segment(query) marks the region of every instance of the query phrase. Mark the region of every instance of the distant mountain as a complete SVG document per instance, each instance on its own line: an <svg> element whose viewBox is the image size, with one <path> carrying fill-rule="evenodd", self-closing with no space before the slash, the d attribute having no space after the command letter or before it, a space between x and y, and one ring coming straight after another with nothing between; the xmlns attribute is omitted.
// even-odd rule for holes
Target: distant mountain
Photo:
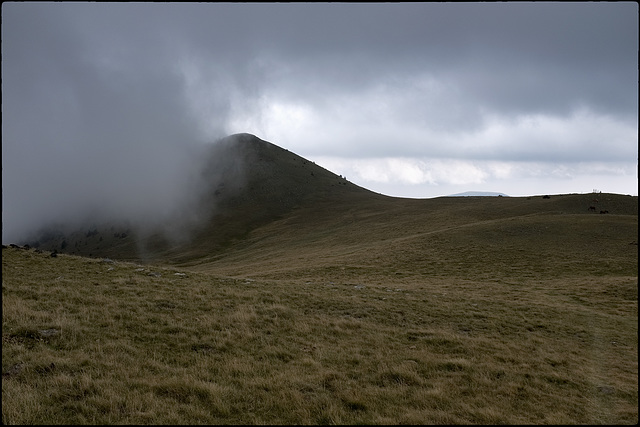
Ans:
<svg viewBox="0 0 640 427"><path fill-rule="evenodd" d="M490 192L472 191L468 191L466 192L458 193L449 195L448 197L473 197L477 196L488 197L509 197L509 196L503 193L495 192Z"/></svg>

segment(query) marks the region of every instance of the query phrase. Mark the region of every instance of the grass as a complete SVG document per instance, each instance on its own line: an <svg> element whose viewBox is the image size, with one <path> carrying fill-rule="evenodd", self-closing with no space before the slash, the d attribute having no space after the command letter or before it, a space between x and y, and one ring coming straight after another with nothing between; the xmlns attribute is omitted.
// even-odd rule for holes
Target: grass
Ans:
<svg viewBox="0 0 640 427"><path fill-rule="evenodd" d="M306 276L299 264L293 272L255 276L230 276L176 267L105 261L60 254L54 259L46 252L9 248L3 250L3 424L508 424L636 424L638 419L637 344L637 275L550 275L541 278L498 276L488 279L385 274L385 266L372 270L368 280L362 270L318 269Z"/></svg>
<svg viewBox="0 0 640 427"><path fill-rule="evenodd" d="M107 222L40 235L35 249L2 248L2 416L6 424L638 424L638 197L609 194L580 194L522 197L448 197L419 200L393 198L371 193L290 152L249 135L239 135L216 147L204 171L202 201L187 217L201 217L203 223L166 224L167 229L139 231ZM185 229L190 239L175 239Z"/></svg>

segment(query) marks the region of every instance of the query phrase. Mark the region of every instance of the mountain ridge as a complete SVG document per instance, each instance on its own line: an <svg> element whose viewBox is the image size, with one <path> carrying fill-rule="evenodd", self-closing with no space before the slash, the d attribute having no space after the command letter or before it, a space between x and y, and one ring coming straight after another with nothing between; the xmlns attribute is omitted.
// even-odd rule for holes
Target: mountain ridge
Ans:
<svg viewBox="0 0 640 427"><path fill-rule="evenodd" d="M571 244L556 239L575 224L581 225L574 231L588 240L589 229L612 228L621 242L634 226L637 234L638 197L609 194L577 194L522 197L444 197L429 199L414 199L385 196L360 187L296 154L250 134L234 134L207 146L202 156L196 204L185 212L193 221L180 224L181 217L176 222L141 230L130 225L104 223L56 234L27 243L42 249L92 257L101 257L140 262L176 264L204 270L217 269L231 275L254 274L282 274L303 268L333 268L341 264L358 269L382 268L403 271L404 259L420 257L431 262L427 270L434 274L435 264L445 271L448 257L455 263L458 256L438 243L439 239L458 242L463 248L467 241L477 240L473 234L485 235L493 228L503 230L484 243L477 243L477 251L501 251L493 242L500 242L531 252L537 251L539 241L544 241L553 248L545 251L573 251ZM596 262L600 253L585 242L586 248L581 257ZM442 255L433 252L440 246ZM469 269L477 261L469 260ZM530 254L537 259L542 255Z"/></svg>

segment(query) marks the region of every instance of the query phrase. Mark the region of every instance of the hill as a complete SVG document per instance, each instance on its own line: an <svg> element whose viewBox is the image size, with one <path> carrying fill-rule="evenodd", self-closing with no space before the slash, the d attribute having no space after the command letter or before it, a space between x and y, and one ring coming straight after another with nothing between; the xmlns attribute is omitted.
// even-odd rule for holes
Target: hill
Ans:
<svg viewBox="0 0 640 427"><path fill-rule="evenodd" d="M355 203L364 198L385 198L347 181L343 178L295 154L249 134L237 134L222 139L204 148L201 156L202 162L193 166L198 170L193 188L195 203L182 211L179 216L165 223L142 227L138 224L97 221L80 225L58 224L49 226L24 243L46 250L93 257L108 257L116 259L157 261L182 259L186 257L196 257L215 252L259 226L280 218L300 206L323 201L334 203Z"/></svg>
<svg viewBox="0 0 640 427"><path fill-rule="evenodd" d="M298 208L286 217L255 229L223 253L209 255L184 264L203 271L216 271L231 275L266 277L277 279L298 277L306 279L322 277L329 280L348 277L354 280L370 280L374 277L382 281L390 276L412 280L422 277L456 277L477 279L495 276L520 278L600 275L609 274L637 275L637 214L632 213L637 207L637 200L627 196L601 195L601 203L616 207L611 210L628 213L602 215L588 212L591 195L560 195L545 199L541 196L528 198L444 198L422 200L406 199L368 199L356 204L333 204L328 201Z"/></svg>
<svg viewBox="0 0 640 427"><path fill-rule="evenodd" d="M189 222L182 218L155 228L142 230L129 226L104 224L70 232L44 235L31 245L47 250L86 256L187 266L204 271L223 271L231 275L280 277L284 275L308 276L320 273L379 274L414 275L490 275L497 267L512 275L562 274L568 268L588 274L601 274L606 267L602 260L602 253L614 254L620 261L617 268L629 274L637 274L637 262L633 255L633 242L637 242L638 197L612 194L576 194L523 197L443 197L431 199L410 199L389 197L371 192L295 154L249 134L236 134L208 146L201 167L198 204L184 216L198 220ZM566 259L567 263L550 266L549 259Z"/></svg>
<svg viewBox="0 0 640 427"><path fill-rule="evenodd" d="M105 223L48 233L37 248L2 247L3 303L3 424L638 424L637 292L638 256L638 198L614 194L572 194L523 197L443 197L432 199L391 198L365 190L294 154L250 135L240 134L206 148L195 186L196 203L185 208L179 222L138 229L132 225Z"/></svg>

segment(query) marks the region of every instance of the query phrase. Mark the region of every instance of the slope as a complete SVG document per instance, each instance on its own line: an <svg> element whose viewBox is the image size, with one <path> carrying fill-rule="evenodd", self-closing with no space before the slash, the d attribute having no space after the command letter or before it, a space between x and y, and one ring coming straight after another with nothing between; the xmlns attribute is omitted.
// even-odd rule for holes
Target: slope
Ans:
<svg viewBox="0 0 640 427"><path fill-rule="evenodd" d="M154 264L141 268L137 264L64 255L53 258L39 251L3 247L3 422L27 424L97 423L150 424L327 424L637 424L637 269L638 197L611 194L576 194L523 197L447 197L420 200L384 197L355 186L293 154L246 134L226 139L203 158L202 185L197 188L198 203L188 241L173 240L162 230L147 234L106 224L49 239L66 239L65 250L103 250L115 259L139 257L139 248L148 249Z"/></svg>
<svg viewBox="0 0 640 427"><path fill-rule="evenodd" d="M201 164L194 166L201 172L193 191L197 202L174 221L150 229L106 223L70 232L51 233L39 242L40 248L87 256L171 264L234 276L282 278L335 277L390 277L427 276L492 277L499 269L502 276L533 277L543 274L556 276L568 273L582 275L637 275L637 197L609 194L580 194L522 197L444 197L432 199L408 199L383 196L357 186L304 158L249 134L236 134L207 146Z"/></svg>
<svg viewBox="0 0 640 427"><path fill-rule="evenodd" d="M300 206L312 206L323 201L331 204L356 203L366 199L390 199L360 187L298 155L249 134L237 134L222 139L203 148L200 163L193 165L197 171L191 191L193 203L178 211L179 215L164 223L133 224L98 219L81 225L60 224L50 226L25 243L42 249L92 257L106 257L123 260L157 262L176 262L194 259L221 251L234 241L241 240L249 231L282 217Z"/></svg>
<svg viewBox="0 0 640 427"><path fill-rule="evenodd" d="M364 199L358 204L332 204L328 200L294 210L289 216L254 229L241 241L222 253L214 254L183 265L203 271L214 271L232 276L271 278L275 279L338 280L382 281L428 277L492 278L496 276L520 278L607 275L637 275L637 197L609 194L599 195L600 204L608 206L611 214L602 215L588 210L593 198L592 194L554 195L548 200L541 196L516 198L457 197L430 199Z"/></svg>

